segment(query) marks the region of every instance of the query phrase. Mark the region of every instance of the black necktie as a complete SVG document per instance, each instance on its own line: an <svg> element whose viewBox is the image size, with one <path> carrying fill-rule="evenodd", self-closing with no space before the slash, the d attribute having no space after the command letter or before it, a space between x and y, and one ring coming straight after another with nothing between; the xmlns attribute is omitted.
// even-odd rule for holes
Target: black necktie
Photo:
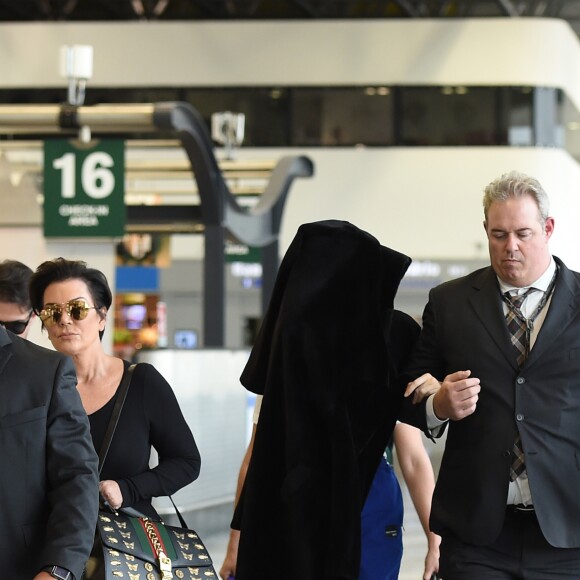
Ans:
<svg viewBox="0 0 580 580"><path fill-rule="evenodd" d="M527 326L527 322L520 309L524 301L531 292L536 290L530 287L525 293L517 296L510 296L508 292L505 294L508 307L508 312L506 316L506 322L511 337L511 341L517 352L517 359L519 367L521 368L529 352L530 346L529 342L530 338ZM525 468L524 453L520 436L518 434L512 452L513 458L510 470L510 480L513 481L524 472Z"/></svg>

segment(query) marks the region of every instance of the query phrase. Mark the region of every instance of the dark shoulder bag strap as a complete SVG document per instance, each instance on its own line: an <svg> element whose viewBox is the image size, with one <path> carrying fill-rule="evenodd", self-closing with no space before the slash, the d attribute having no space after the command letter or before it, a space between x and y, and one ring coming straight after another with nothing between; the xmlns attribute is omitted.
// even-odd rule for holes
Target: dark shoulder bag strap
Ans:
<svg viewBox="0 0 580 580"><path fill-rule="evenodd" d="M120 385L119 385L117 398L111 415L99 453L99 474L101 473L117 424L124 404L131 381L133 372L137 364L132 364L123 375Z"/></svg>
<svg viewBox="0 0 580 580"><path fill-rule="evenodd" d="M189 529L189 527L186 523L182 515L178 509L172 497L173 496L168 496L172 503L182 528Z"/></svg>

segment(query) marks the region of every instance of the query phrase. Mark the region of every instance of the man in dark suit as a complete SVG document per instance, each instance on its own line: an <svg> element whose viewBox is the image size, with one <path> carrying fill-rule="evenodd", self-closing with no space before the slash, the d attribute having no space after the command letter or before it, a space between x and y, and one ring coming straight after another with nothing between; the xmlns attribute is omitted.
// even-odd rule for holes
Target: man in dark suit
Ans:
<svg viewBox="0 0 580 580"><path fill-rule="evenodd" d="M49 580L53 578L80 580L93 543L98 507L97 459L90 437L88 421L76 389L76 376L72 362L68 357L33 344L13 334L0 326L0 577L15 580Z"/></svg>
<svg viewBox="0 0 580 580"><path fill-rule="evenodd" d="M580 334L580 276L549 252L549 241L554 231L554 219L549 216L548 198L538 180L514 171L495 180L485 189L484 210L491 266L432 289L423 317L423 329L405 376L410 379L428 371L443 381L440 390L427 401L422 428L438 437L448 424L447 440L433 500L430 523L432 531L442 536L440 570L443 580L456 580L580 578ZM417 378L409 387L416 387L422 380Z"/></svg>

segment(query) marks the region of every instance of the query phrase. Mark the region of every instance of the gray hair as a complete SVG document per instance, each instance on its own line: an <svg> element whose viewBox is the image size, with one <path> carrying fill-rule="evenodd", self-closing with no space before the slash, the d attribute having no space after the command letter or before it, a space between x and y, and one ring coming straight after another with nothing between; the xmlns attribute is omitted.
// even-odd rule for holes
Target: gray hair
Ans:
<svg viewBox="0 0 580 580"><path fill-rule="evenodd" d="M541 223L544 223L549 216L549 199L547 194L537 179L517 171L511 171L492 181L484 190L483 203L485 219L487 220L488 215L488 211L492 203L498 201L506 201L511 198L520 198L527 195L531 196L536 202L540 213Z"/></svg>

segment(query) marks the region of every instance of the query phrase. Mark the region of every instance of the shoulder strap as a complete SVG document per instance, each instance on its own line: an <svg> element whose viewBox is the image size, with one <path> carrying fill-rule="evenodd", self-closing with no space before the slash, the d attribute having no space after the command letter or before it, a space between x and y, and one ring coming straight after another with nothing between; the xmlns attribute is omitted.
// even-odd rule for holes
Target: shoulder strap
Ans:
<svg viewBox="0 0 580 580"><path fill-rule="evenodd" d="M100 474L103 466L113 437L128 390L130 385L133 372L136 364L132 364L123 375L120 385L119 385L117 397L105 434L99 453L99 474Z"/></svg>
<svg viewBox="0 0 580 580"><path fill-rule="evenodd" d="M172 503L182 528L189 529L189 527L186 523L182 515L178 509L172 497L173 496L168 496Z"/></svg>

